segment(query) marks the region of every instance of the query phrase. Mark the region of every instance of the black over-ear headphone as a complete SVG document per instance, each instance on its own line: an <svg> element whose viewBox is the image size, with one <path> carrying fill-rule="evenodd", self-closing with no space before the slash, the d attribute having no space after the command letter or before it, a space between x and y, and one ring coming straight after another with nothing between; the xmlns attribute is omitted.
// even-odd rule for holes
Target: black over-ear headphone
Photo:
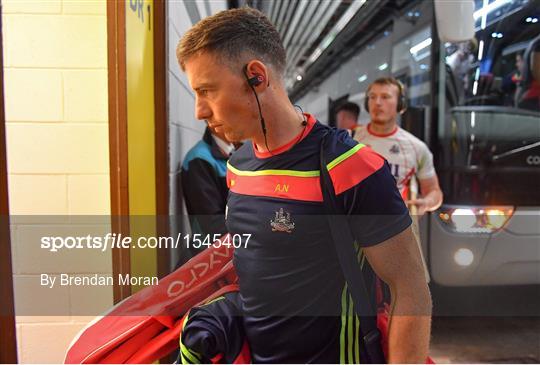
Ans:
<svg viewBox="0 0 540 365"><path fill-rule="evenodd" d="M395 83L391 83L392 85L396 85L397 86L399 91L397 107L397 112L399 113L403 111L407 108L407 105L405 93L403 84L399 81L395 79ZM364 99L364 106L365 110L369 113L369 91L373 83L368 87L368 91Z"/></svg>

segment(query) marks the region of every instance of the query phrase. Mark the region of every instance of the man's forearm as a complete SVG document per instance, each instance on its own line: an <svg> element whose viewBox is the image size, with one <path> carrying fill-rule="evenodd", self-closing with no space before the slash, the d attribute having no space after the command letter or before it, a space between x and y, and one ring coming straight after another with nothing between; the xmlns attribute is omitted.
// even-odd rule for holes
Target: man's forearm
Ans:
<svg viewBox="0 0 540 365"><path fill-rule="evenodd" d="M425 363L428 353L429 345L431 317L427 316L393 316L389 336L389 344L388 363Z"/></svg>
<svg viewBox="0 0 540 365"><path fill-rule="evenodd" d="M402 295L397 295L390 321L389 334L389 349L387 362L392 363L424 363L428 355L431 327L431 299L427 285L418 292L412 291L414 297L406 297Z"/></svg>
<svg viewBox="0 0 540 365"><path fill-rule="evenodd" d="M442 194L443 193L439 190L433 190L424 196L424 198L426 202L426 209L427 211L431 211L435 210L441 206L443 197Z"/></svg>

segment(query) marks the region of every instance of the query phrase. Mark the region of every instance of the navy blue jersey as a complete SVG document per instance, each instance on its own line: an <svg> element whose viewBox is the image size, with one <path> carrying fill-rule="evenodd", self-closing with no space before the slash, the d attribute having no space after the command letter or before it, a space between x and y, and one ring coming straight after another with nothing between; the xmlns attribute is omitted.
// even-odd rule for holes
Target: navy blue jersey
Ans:
<svg viewBox="0 0 540 365"><path fill-rule="evenodd" d="M246 245L236 249L233 260L239 279L241 309L243 313L245 330L255 363L321 363L362 362L362 351L357 340L359 325L339 264L324 211L323 200L319 182L319 150L323 134L329 133L325 150L328 167L338 199L349 216L351 229L359 247L367 247L384 241L406 229L412 222L385 160L369 148L351 139L347 132L330 129L308 115L308 124L303 134L290 143L270 153L259 153L252 143L247 143L232 156L228 164L227 180L230 190L227 206L226 223L230 234L253 234Z"/></svg>

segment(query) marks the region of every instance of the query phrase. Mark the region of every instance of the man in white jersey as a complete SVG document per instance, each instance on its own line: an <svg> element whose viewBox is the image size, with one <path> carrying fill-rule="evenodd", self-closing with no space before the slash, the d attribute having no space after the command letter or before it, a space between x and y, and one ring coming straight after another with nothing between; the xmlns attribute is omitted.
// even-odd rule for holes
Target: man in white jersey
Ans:
<svg viewBox="0 0 540 365"><path fill-rule="evenodd" d="M409 206L416 206L416 213L420 216L427 211L433 211L441 205L443 197L433 163L433 157L425 143L397 125L397 116L405 110L404 90L402 84L396 79L389 77L376 79L368 88L366 94L365 108L370 114L371 119L369 124L357 126L354 132L354 139L367 145L387 159L390 165L392 173L396 179L399 190ZM414 199L409 199L409 184L413 176L418 180L421 196Z"/></svg>

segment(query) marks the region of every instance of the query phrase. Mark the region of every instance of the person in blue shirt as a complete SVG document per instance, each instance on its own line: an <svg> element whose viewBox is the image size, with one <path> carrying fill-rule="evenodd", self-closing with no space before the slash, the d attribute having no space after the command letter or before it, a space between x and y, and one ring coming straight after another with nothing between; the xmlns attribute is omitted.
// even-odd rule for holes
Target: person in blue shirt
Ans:
<svg viewBox="0 0 540 365"><path fill-rule="evenodd" d="M333 244L320 189L319 153L322 137L327 139L325 157L338 201L347 213L354 238L376 273L390 286L393 308L390 320L388 362L425 362L428 351L430 334L431 300L418 247L411 232L411 220L385 160L369 148L352 140L346 131L331 129L320 123L311 114L298 112L289 100L284 84L285 54L278 32L262 12L248 8L223 11L202 20L184 34L177 48L177 57L196 95L195 115L232 141L248 141L230 158L227 168L227 182L230 189L227 205L226 224L230 234L252 234L247 244L235 249L233 261L239 280L239 311L254 363L320 363L365 362L365 355L358 337L361 324L353 313L354 304L348 291ZM183 338L185 347L190 345L189 338Z"/></svg>
<svg viewBox="0 0 540 365"><path fill-rule="evenodd" d="M227 160L234 150L234 145L228 141L224 135L216 132L207 127L201 140L192 148L187 153L182 163L181 175L182 191L190 221L192 233L200 233L204 239L208 234L211 238L215 234L222 235L228 231L225 225L225 211L228 188L226 182L226 168ZM204 247L196 249L190 244L190 252L192 256L201 251Z"/></svg>

